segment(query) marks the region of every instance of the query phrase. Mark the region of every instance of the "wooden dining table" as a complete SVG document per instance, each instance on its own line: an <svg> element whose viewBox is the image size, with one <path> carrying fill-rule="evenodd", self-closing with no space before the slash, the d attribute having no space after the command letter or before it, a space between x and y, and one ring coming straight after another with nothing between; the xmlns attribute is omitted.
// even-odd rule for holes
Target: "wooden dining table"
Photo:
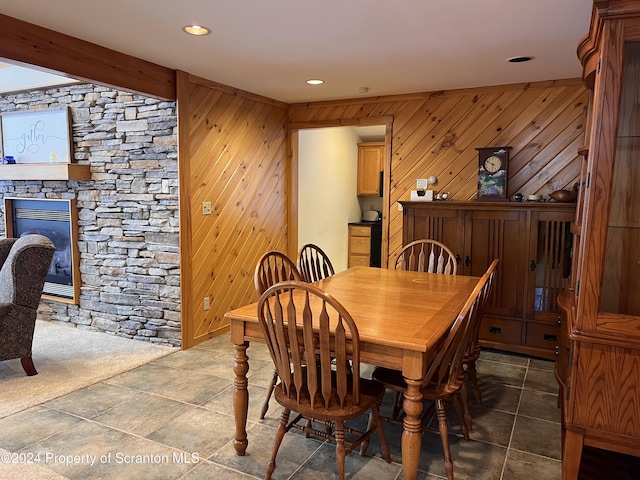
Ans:
<svg viewBox="0 0 640 480"><path fill-rule="evenodd" d="M318 286L336 298L351 314L358 328L360 339L360 361L371 365L392 368L402 371L407 387L403 405L404 412L402 443L402 462L405 480L414 480L417 475L421 446L421 415L423 407L420 386L427 369L446 333L479 281L479 277L436 274L367 267L353 267L317 282ZM249 367L247 349L251 341L265 342L257 318L257 302L225 313L225 318L230 321L231 339L235 346L234 369L235 374L233 400L236 430L234 444L237 455L244 455L248 446L246 427L248 405L247 374Z"/></svg>

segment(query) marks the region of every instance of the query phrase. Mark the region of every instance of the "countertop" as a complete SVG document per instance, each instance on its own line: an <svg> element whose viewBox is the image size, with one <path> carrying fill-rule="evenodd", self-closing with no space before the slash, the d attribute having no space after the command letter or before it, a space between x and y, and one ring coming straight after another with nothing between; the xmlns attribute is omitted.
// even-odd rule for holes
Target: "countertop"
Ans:
<svg viewBox="0 0 640 480"><path fill-rule="evenodd" d="M373 221L366 221L362 220L358 222L349 222L348 225L361 226L371 226L369 227L381 226L382 222L381 220Z"/></svg>

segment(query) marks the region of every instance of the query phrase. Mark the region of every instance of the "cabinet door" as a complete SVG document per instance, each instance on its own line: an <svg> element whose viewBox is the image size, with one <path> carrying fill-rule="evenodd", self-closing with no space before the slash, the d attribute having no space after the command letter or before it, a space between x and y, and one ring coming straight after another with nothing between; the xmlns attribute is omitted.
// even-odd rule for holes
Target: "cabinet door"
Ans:
<svg viewBox="0 0 640 480"><path fill-rule="evenodd" d="M640 90L640 42L627 43L623 73L619 120L613 163L612 182L609 194L609 212L601 298L600 299L600 312L640 317L640 284L638 280L640 273L640 186L638 180L640 176L640 164L638 160L640 152L640 127L638 97ZM596 173L603 178L612 174L603 168Z"/></svg>
<svg viewBox="0 0 640 480"><path fill-rule="evenodd" d="M357 192L357 195L367 195L376 196L380 195L380 174L383 170L383 160L385 144L376 142L369 144L358 144Z"/></svg>
<svg viewBox="0 0 640 480"><path fill-rule="evenodd" d="M521 319L523 315L523 304L525 272L524 268L526 250L525 245L527 212L516 210L495 211L491 210L470 210L465 213L465 228L464 232L465 244L462 273L466 275L479 276L483 275L493 260L498 257L501 261L498 265L494 287L485 311L486 315L493 315L501 317Z"/></svg>
<svg viewBox="0 0 640 480"><path fill-rule="evenodd" d="M405 245L412 241L420 239L430 239L438 241L446 245L454 254L458 259L462 259L464 235L464 210L460 209L444 208L433 207L429 206L429 208L405 208L404 214L403 245ZM460 272L460 262L458 266Z"/></svg>
<svg viewBox="0 0 640 480"><path fill-rule="evenodd" d="M531 217L529 258L527 259L528 271L528 284L526 300L528 320L545 321L556 324L558 316L557 297L566 288L571 270L571 259L572 237L570 229L574 214L569 212L532 212Z"/></svg>

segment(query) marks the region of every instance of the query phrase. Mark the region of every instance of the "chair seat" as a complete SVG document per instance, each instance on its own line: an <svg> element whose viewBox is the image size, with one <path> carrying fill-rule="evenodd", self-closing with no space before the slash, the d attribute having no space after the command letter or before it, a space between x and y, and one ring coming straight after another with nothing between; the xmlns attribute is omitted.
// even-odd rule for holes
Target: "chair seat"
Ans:
<svg viewBox="0 0 640 480"><path fill-rule="evenodd" d="M424 398L428 400L432 400L438 398L446 398L450 397L458 392L464 381L464 374L462 373L455 382L447 384L438 384L433 381L426 385L422 386L421 391ZM387 388L394 390L403 392L407 390L407 385L401 372L397 370L381 367L376 367L372 374L372 378L383 384Z"/></svg>
<svg viewBox="0 0 640 480"><path fill-rule="evenodd" d="M360 403L357 405L353 404L352 397L347 395L344 407L336 408L335 402L329 409L325 408L321 400L317 400L312 409L308 396L303 396L300 400L288 397L284 392L280 384L276 385L274 393L277 402L284 407L296 412L305 417L312 417L322 421L333 420L347 420L355 418L361 415L373 407L379 399L384 396L385 387L381 382L360 378Z"/></svg>

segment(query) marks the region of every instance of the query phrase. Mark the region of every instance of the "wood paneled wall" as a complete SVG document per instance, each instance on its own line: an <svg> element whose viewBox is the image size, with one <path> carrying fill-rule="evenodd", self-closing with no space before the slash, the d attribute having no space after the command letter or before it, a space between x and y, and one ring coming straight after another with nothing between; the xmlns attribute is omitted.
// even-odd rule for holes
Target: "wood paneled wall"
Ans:
<svg viewBox="0 0 640 480"><path fill-rule="evenodd" d="M183 348L187 348L226 330L225 312L257 300L253 282L254 268L261 254L269 250L287 251L287 169L285 164L287 145L287 108L284 104L183 73L177 72L181 207L181 264ZM212 215L203 215L202 202L212 202ZM203 299L210 296L211 308L205 312Z"/></svg>
<svg viewBox="0 0 640 480"><path fill-rule="evenodd" d="M391 160L386 173L390 183L384 209L388 223L388 250L390 259L402 245L402 214L396 206L396 201L409 199L411 190L416 188L416 179L436 175L439 181L434 190L448 192L454 201L468 201L475 197L477 186L477 148L491 146L512 146L509 168L508 196L520 192L526 195L537 193L546 194L561 188L570 188L579 178L581 157L576 152L584 141L584 126L588 94L580 79L563 80L409 95L290 105L289 119L292 124L311 126L315 123L333 123L356 124L369 117L392 116Z"/></svg>

